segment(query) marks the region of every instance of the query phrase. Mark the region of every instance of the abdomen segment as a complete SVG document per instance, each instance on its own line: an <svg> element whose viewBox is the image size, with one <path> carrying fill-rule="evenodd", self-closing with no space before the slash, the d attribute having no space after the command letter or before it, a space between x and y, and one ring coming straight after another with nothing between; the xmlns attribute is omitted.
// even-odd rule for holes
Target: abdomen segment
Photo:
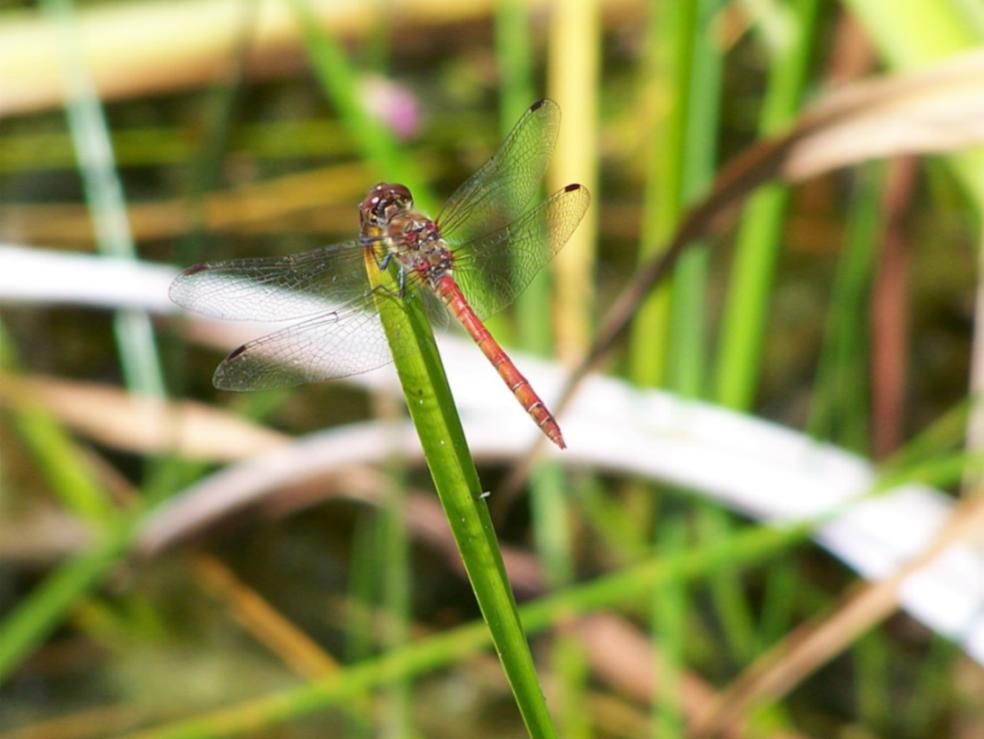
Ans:
<svg viewBox="0 0 984 739"><path fill-rule="evenodd" d="M550 411L506 353L492 336L467 302L450 274L445 274L438 282L436 289L438 294L472 337L492 364L521 405L549 439L562 449L566 447L560 428Z"/></svg>

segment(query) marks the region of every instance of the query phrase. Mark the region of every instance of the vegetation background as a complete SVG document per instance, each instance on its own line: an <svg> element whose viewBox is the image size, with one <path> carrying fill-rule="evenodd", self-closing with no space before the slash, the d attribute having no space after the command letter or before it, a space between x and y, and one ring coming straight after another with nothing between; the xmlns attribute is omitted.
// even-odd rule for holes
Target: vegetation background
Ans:
<svg viewBox="0 0 984 739"><path fill-rule="evenodd" d="M981 383L979 255L984 127L984 7L973 0L396 1L218 0L0 3L0 737L205 736L966 736L984 735L980 570L974 548L983 514L976 494L983 424L971 398ZM492 328L550 399L574 393L561 421L571 449L535 459L527 420L501 387L482 386L478 350L442 343L453 396L417 424L456 423L459 406L470 451L443 459L411 432L393 376L234 397L210 388L212 368L243 331L178 315L165 296L176 266L236 256L286 254L354 236L359 199L376 180L405 182L429 213L490 154L524 108L547 94L565 113L547 189L582 181L594 195L589 217L549 269ZM823 526L850 514L858 496L876 505L867 521L868 566ZM909 575L947 549L966 566L931 599L918 594ZM445 519L452 488L489 536L484 551ZM500 556L520 606L497 583Z"/></svg>

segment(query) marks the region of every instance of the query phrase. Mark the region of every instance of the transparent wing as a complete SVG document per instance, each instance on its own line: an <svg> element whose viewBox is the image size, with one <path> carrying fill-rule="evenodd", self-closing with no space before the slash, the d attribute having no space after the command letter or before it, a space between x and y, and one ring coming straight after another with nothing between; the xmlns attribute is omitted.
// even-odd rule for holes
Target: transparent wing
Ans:
<svg viewBox="0 0 984 739"><path fill-rule="evenodd" d="M413 277L414 285L414 295L419 301L430 324L434 329L441 330L447 329L451 321L451 315L445 303L430 289L422 285L415 275L407 278Z"/></svg>
<svg viewBox="0 0 984 739"><path fill-rule="evenodd" d="M453 273L455 279L473 308L482 319L491 316L509 305L529 284L532 279L569 239L584 215L590 202L590 195L584 186L572 184L557 192L512 223L462 246L454 252Z"/></svg>
<svg viewBox="0 0 984 739"><path fill-rule="evenodd" d="M436 221L443 236L452 247L465 243L497 230L523 213L537 194L557 138L560 121L560 108L552 101L545 99L531 105L513 128L494 155L452 194Z"/></svg>
<svg viewBox="0 0 984 739"><path fill-rule="evenodd" d="M340 306L365 294L369 288L363 260L363 248L356 239L298 254L272 258L239 259L194 265L178 275L172 283L169 292L171 300L189 310L216 318L239 320L284 320L312 316L325 311L325 302Z"/></svg>
<svg viewBox="0 0 984 739"><path fill-rule="evenodd" d="M371 295L367 295L331 312L322 314L249 342L230 353L218 367L213 378L214 385L221 389L242 391L278 388L350 376L371 370L389 363L392 359L383 329Z"/></svg>

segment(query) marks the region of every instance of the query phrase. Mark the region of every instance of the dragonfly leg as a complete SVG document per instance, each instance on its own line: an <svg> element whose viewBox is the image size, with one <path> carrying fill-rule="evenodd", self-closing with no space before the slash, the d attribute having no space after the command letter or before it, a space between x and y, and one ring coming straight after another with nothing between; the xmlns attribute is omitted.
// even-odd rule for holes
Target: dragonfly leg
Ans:
<svg viewBox="0 0 984 739"><path fill-rule="evenodd" d="M373 252L373 257L377 264L377 268L381 271L385 271L388 267L391 261L394 256L394 252L389 251L380 259L376 257L375 252ZM398 282L399 286L398 293L398 297L402 299L405 295L406 279L406 271L403 265L398 265Z"/></svg>
<svg viewBox="0 0 984 739"><path fill-rule="evenodd" d="M386 270L394 255L393 252L388 252L380 259L376 259L377 266L380 271L384 271ZM375 252L374 257L375 259Z"/></svg>
<svg viewBox="0 0 984 739"><path fill-rule="evenodd" d="M373 259L377 267L380 271L384 271L388 266L395 253L387 250L382 257L378 256L375 245L382 241L377 237L372 238L362 238L361 242L364 247L368 248Z"/></svg>

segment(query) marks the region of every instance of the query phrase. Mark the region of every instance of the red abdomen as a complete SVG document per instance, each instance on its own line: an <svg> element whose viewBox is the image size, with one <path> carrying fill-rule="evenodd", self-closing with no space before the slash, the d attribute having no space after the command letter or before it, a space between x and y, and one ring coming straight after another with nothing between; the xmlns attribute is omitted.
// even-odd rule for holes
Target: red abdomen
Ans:
<svg viewBox="0 0 984 739"><path fill-rule="evenodd" d="M547 437L562 449L566 447L559 426L550 411L509 357L492 336L470 306L450 274L444 274L435 285L435 290L482 350L526 412L531 416Z"/></svg>

